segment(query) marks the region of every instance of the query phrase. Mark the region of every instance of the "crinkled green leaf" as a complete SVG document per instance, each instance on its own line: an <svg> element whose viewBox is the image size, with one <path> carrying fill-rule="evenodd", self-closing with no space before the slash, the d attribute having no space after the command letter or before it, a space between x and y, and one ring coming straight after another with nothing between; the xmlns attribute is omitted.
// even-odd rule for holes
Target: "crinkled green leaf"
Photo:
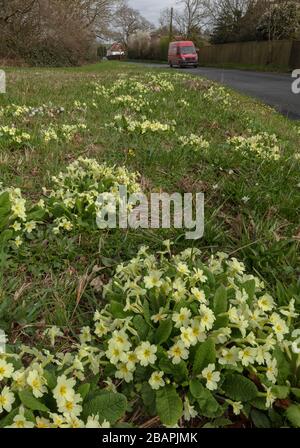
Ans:
<svg viewBox="0 0 300 448"><path fill-rule="evenodd" d="M242 287L246 292L248 295L248 301L250 304L253 300L255 295L256 288L256 285L255 280L248 280L250 281L246 281L242 286Z"/></svg>
<svg viewBox="0 0 300 448"><path fill-rule="evenodd" d="M239 401L244 402L250 401L256 398L258 394L258 390L256 386L252 381L245 377L241 375L237 374L230 374L226 376L226 377L222 387L227 397L235 401Z"/></svg>
<svg viewBox="0 0 300 448"><path fill-rule="evenodd" d="M122 418L125 414L127 407L127 400L124 395L119 393L108 392L106 393L100 394L94 398L88 401L83 407L83 416L85 420L91 415L98 415L101 422L106 420L113 424Z"/></svg>
<svg viewBox="0 0 300 448"><path fill-rule="evenodd" d="M89 393L90 389L90 385L89 383L85 383L85 384L80 385L78 389L78 393L81 395L83 402Z"/></svg>
<svg viewBox="0 0 300 448"><path fill-rule="evenodd" d="M220 314L225 313L227 310L228 305L227 298L227 292L226 288L222 285L217 290L214 297L214 312L217 317Z"/></svg>
<svg viewBox="0 0 300 448"><path fill-rule="evenodd" d="M57 381L57 379L54 373L51 369L45 369L44 372L44 376L47 382L48 387L52 390L56 387Z"/></svg>
<svg viewBox="0 0 300 448"><path fill-rule="evenodd" d="M211 337L204 342L199 344L196 350L194 362L193 367L193 375L197 375L201 374L204 369L210 364L214 364L216 361L216 355L215 344Z"/></svg>
<svg viewBox="0 0 300 448"><path fill-rule="evenodd" d="M220 405L213 395L212 392L207 389L198 379L195 379L190 381L190 391L193 397L197 400L200 410L200 416L204 417L213 418L220 417L224 413L224 409Z"/></svg>
<svg viewBox="0 0 300 448"><path fill-rule="evenodd" d="M272 389L272 393L277 397L275 398L282 399L286 399L289 395L290 391L290 387L286 386L273 386Z"/></svg>
<svg viewBox="0 0 300 448"><path fill-rule="evenodd" d="M172 332L173 325L171 319L168 319L161 322L155 334L155 343L158 345L168 341L169 338Z"/></svg>
<svg viewBox="0 0 300 448"><path fill-rule="evenodd" d="M42 402L35 398L31 392L29 391L24 390L19 392L19 397L23 405L27 408L34 411L40 411L45 412L49 411L48 407L43 404Z"/></svg>
<svg viewBox="0 0 300 448"><path fill-rule="evenodd" d="M144 382L142 386L141 391L141 395L143 402L144 405L147 411L150 416L155 416L156 412L156 394L149 384L149 383Z"/></svg>
<svg viewBox="0 0 300 448"><path fill-rule="evenodd" d="M286 416L287 418L294 427L300 428L300 405L292 404L286 411Z"/></svg>
<svg viewBox="0 0 300 448"><path fill-rule="evenodd" d="M161 370L165 373L169 375L173 375L174 379L177 383L182 383L188 379L188 370L185 362L183 361L182 361L178 364L174 365L171 360L167 359L168 358L164 358L159 362L159 366Z"/></svg>
<svg viewBox="0 0 300 448"><path fill-rule="evenodd" d="M136 330L139 336L141 341L143 341L147 340L147 336L149 332L150 328L143 317L139 315L138 315L134 317L133 322L134 327Z"/></svg>
<svg viewBox="0 0 300 448"><path fill-rule="evenodd" d="M291 388L291 391L294 396L299 399L300 399L300 388Z"/></svg>
<svg viewBox="0 0 300 448"><path fill-rule="evenodd" d="M163 388L157 391L156 396L156 403L157 413L160 419L163 424L169 426L173 426L177 424L179 420L182 416L183 408L182 401L176 390L174 386L168 385Z"/></svg>
<svg viewBox="0 0 300 448"><path fill-rule="evenodd" d="M271 423L267 415L263 412L256 409L252 409L251 414L251 418L256 428L271 428Z"/></svg>
<svg viewBox="0 0 300 448"><path fill-rule="evenodd" d="M285 385L288 378L291 374L291 366L285 355L278 346L276 348L273 353L273 355L277 362L278 373L277 378L277 383L280 385Z"/></svg>

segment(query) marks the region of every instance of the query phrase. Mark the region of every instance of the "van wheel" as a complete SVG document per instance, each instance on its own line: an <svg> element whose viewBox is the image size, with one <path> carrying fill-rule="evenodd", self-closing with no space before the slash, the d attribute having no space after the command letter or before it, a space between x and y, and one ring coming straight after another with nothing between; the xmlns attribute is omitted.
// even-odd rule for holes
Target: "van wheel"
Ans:
<svg viewBox="0 0 300 448"><path fill-rule="evenodd" d="M169 67L172 68L173 68L173 64L171 63L169 63Z"/></svg>

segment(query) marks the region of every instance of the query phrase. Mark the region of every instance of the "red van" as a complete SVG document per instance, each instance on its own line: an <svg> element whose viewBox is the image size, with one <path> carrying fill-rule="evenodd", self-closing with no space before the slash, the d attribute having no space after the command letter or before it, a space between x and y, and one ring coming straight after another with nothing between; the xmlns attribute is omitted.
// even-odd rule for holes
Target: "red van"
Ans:
<svg viewBox="0 0 300 448"><path fill-rule="evenodd" d="M178 41L176 42L171 42L169 46L168 58L168 62L171 68L176 65L180 67L188 66L192 66L196 68L198 67L198 55L195 47L193 41Z"/></svg>

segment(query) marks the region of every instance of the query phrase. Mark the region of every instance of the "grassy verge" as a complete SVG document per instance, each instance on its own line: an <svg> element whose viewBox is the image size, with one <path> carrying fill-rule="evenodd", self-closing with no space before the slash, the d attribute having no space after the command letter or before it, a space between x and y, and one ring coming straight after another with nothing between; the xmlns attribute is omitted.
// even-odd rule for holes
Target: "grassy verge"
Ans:
<svg viewBox="0 0 300 448"><path fill-rule="evenodd" d="M227 69L231 69L244 70L262 72L284 73L288 73L292 70L287 66L265 65L242 64L232 63L206 63L200 62L200 66L205 67L211 67Z"/></svg>
<svg viewBox="0 0 300 448"><path fill-rule="evenodd" d="M267 72L276 73L288 73L292 70L287 66L265 65L242 64L232 63L206 63L200 61L199 66L202 67L207 67L227 69L231 69L251 71L264 72L269 73ZM168 65L166 61L152 60L130 60L129 62L141 63L152 64L164 64Z"/></svg>
<svg viewBox="0 0 300 448"><path fill-rule="evenodd" d="M2 186L20 188L29 203L38 201L42 195L42 187L49 191L53 188L53 178L79 157L93 158L100 163L126 167L129 171L141 173L140 182L144 191L189 192L204 192L206 207L205 233L203 239L194 242L186 241L183 230L135 230L91 233L76 229L55 235L49 219L35 234L28 234L19 248L12 244L1 251L0 294L0 325L8 334L11 342L21 341L39 347L44 347L43 331L54 324L64 330L63 347L70 347L83 326L92 325L95 310L103 305L102 287L114 273L117 265L134 257L140 245L147 245L154 254L159 251L167 238L174 242L173 252L177 253L191 246L201 250L205 260L219 250L244 261L247 271L260 277L279 305L287 305L292 296L300 310L299 231L300 190L299 169L299 127L261 103L203 80L188 75L159 71L117 62L110 62L76 69L8 69L8 92L0 98L1 126L17 129L30 135L30 139L18 141L10 132L0 134L0 175ZM152 122L165 124L169 127L163 132L152 128L143 134L137 126L131 133L130 123L145 121L144 115ZM139 90L127 97L130 81L140 80ZM207 141L208 147L190 139L192 133ZM63 125L83 125L87 128L76 127L61 134ZM29 106L34 109L17 109L14 105ZM241 135L245 140L238 142L233 139ZM120 122L115 115L127 117ZM121 98L117 102L111 101L117 96ZM112 89L117 85L116 94Z"/></svg>
<svg viewBox="0 0 300 448"><path fill-rule="evenodd" d="M159 64L163 64L167 65L168 64L166 60L158 60L142 59L129 59L128 62L142 63Z"/></svg>

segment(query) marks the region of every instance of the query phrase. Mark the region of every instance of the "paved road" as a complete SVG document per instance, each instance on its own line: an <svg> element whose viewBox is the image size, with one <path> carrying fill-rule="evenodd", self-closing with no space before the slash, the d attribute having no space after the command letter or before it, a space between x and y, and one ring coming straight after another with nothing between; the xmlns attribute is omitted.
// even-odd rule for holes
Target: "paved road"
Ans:
<svg viewBox="0 0 300 448"><path fill-rule="evenodd" d="M180 69L184 72L187 72L208 78L215 81L220 82L241 92L261 100L265 103L276 108L277 110L291 119L300 120L300 94L293 94L291 88L292 83L294 80L290 74L266 73L247 71L226 69L212 68L199 68L195 69ZM154 67L166 68L166 65L148 64Z"/></svg>

